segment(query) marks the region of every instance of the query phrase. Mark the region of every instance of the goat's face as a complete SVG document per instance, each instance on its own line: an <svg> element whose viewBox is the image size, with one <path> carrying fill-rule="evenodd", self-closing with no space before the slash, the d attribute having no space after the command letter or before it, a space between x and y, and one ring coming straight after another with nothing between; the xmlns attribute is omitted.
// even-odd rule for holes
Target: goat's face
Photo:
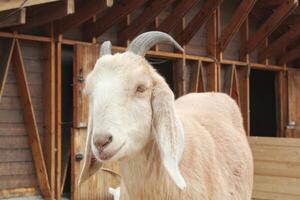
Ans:
<svg viewBox="0 0 300 200"><path fill-rule="evenodd" d="M172 179L179 188L183 189L186 185L178 166L183 152L184 144L184 135L182 126L176 112L174 104L174 95L164 80L148 63L143 57L147 51L155 44L163 41L172 43L181 50L183 50L177 42L170 36L165 33L155 31L144 33L135 38L128 47L126 53L111 55L111 44L108 40L101 45L100 56L92 72L88 75L86 85L86 91L90 98L89 109L89 121L85 152L86 157L80 174L79 183L85 181L98 170L103 162L113 161L122 159L126 157L132 157L142 149L153 138L157 145L160 152L161 162ZM100 162L95 162L94 156Z"/></svg>
<svg viewBox="0 0 300 200"><path fill-rule="evenodd" d="M91 139L92 151L96 158L102 162L109 161L114 161L133 154L141 150L146 144L150 137L152 117L151 101L151 97L153 82L151 75L153 70L146 61L145 59L130 52L121 54L109 55L101 57L97 62L92 72L88 75L86 85L86 91L89 96L90 106L90 115L93 123L89 124L91 133Z"/></svg>

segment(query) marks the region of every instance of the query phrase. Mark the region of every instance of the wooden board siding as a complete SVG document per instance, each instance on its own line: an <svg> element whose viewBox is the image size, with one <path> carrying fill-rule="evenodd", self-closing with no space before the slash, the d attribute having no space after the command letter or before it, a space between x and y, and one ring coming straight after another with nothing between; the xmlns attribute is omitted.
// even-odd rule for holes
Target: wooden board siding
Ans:
<svg viewBox="0 0 300 200"><path fill-rule="evenodd" d="M4 84L4 89L3 96L0 102L0 192L4 189L25 188L34 188L38 191L38 185L30 147L28 140L28 134L25 127L21 103L15 75L13 71L14 67L15 66L11 65L8 73L7 80ZM21 48L24 59L25 68L33 104L35 111L40 137L42 142L43 136L43 86L42 75L46 60L43 56L43 45L37 43L21 42Z"/></svg>
<svg viewBox="0 0 300 200"><path fill-rule="evenodd" d="M299 191L300 183L300 139L286 138L276 138L254 137L249 137L250 146L251 146L254 158L254 182L253 199L258 200L296 200L300 199L300 189Z"/></svg>
<svg viewBox="0 0 300 200"><path fill-rule="evenodd" d="M298 69L289 69L288 72L288 122L289 126L286 127L288 127L286 131L288 133L286 133L288 137L293 137L300 138L300 87L300 70Z"/></svg>

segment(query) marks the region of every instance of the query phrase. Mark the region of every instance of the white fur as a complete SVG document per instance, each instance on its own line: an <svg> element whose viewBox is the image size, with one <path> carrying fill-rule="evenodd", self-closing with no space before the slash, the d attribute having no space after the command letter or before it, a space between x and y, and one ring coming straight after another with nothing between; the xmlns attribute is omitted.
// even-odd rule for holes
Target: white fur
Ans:
<svg viewBox="0 0 300 200"><path fill-rule="evenodd" d="M215 93L191 94L181 97L174 103L174 95L162 77L149 65L145 59L130 52L119 54L102 56L97 62L94 69L87 78L86 91L89 96L92 109L89 114L92 119L93 123L89 124L90 136L87 141L86 152L86 158L81 179L86 180L89 174L85 171L94 170L95 165L91 166L89 160L94 156L101 163L119 160L122 179L120 199L142 199L147 200L180 199L249 200L251 196L253 177L253 165L252 156L243 127L242 117L238 108L234 101L226 95ZM98 152L94 146L93 135L100 135L111 132L113 139L103 152ZM102 154L110 155L109 160L102 160L98 157ZM137 91L138 86L142 86L147 89L142 93Z"/></svg>

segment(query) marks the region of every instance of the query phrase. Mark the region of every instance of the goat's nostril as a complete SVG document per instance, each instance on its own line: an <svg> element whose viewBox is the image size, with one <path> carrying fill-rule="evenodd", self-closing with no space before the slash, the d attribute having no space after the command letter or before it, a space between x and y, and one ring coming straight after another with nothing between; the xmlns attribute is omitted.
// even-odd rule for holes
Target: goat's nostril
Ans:
<svg viewBox="0 0 300 200"><path fill-rule="evenodd" d="M94 136L94 143L96 147L99 151L101 151L112 142L113 138L113 136L109 134L106 135Z"/></svg>

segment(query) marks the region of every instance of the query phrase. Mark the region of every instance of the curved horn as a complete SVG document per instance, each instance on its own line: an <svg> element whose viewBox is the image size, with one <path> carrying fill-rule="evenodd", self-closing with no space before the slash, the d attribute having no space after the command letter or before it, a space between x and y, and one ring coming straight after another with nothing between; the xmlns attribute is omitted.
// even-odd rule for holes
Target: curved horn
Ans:
<svg viewBox="0 0 300 200"><path fill-rule="evenodd" d="M147 51L157 43L164 42L171 43L175 45L179 50L184 51L184 49L169 35L165 33L158 31L151 31L142 34L136 37L130 44L127 49L127 51L130 51L138 55L143 56L145 55Z"/></svg>
<svg viewBox="0 0 300 200"><path fill-rule="evenodd" d="M102 43L100 50L100 57L104 56L105 55L111 55L111 50L112 46L110 41L104 41L106 42Z"/></svg>

